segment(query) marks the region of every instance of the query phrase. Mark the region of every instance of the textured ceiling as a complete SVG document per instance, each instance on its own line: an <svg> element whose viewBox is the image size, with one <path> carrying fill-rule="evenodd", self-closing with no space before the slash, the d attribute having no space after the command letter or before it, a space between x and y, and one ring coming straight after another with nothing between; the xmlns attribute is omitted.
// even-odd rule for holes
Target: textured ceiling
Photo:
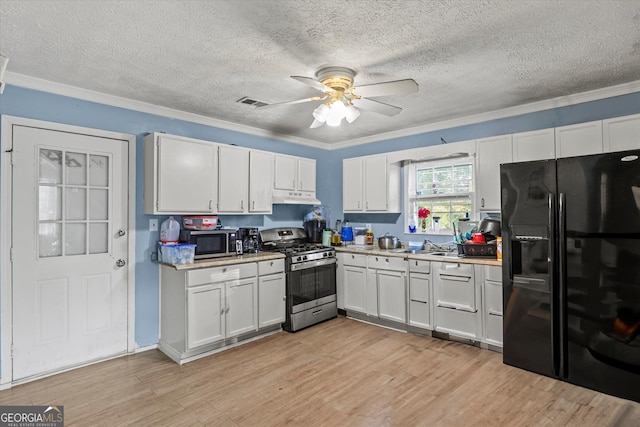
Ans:
<svg viewBox="0 0 640 427"><path fill-rule="evenodd" d="M640 80L640 1L562 1L450 0L428 1L365 0L105 1L26 1L0 0L0 54L9 58L8 73L28 76L175 109L254 128L304 142L332 144L357 139L370 140L383 133L400 131L436 122ZM259 110L235 101L245 96L271 104L318 95L318 91L289 77L293 75L315 77L316 69L329 65L347 66L357 71L356 86L413 77L420 86L417 94L376 98L383 102L399 106L404 110L394 118L363 111L358 121L335 128L327 127L309 129L317 102Z"/></svg>

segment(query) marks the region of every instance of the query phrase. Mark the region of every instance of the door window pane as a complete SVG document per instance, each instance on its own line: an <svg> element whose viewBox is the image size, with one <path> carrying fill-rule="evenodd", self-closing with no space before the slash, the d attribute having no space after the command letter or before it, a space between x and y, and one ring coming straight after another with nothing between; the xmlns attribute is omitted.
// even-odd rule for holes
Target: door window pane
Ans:
<svg viewBox="0 0 640 427"><path fill-rule="evenodd" d="M89 216L91 220L108 220L108 190L104 189L91 189L90 192L90 212Z"/></svg>
<svg viewBox="0 0 640 427"><path fill-rule="evenodd" d="M39 196L38 205L39 215L38 217L40 221L62 220L62 193L60 187L48 186L39 186Z"/></svg>
<svg viewBox="0 0 640 427"><path fill-rule="evenodd" d="M66 223L65 244L65 255L81 255L86 253L86 223Z"/></svg>
<svg viewBox="0 0 640 427"><path fill-rule="evenodd" d="M86 185L86 154L67 152L65 155L65 161L66 183L68 185Z"/></svg>
<svg viewBox="0 0 640 427"><path fill-rule="evenodd" d="M102 253L108 253L108 223L91 223L89 227L89 253L93 254Z"/></svg>
<svg viewBox="0 0 640 427"><path fill-rule="evenodd" d="M62 256L62 228L60 223L41 223L39 226L39 240L38 244L39 248L39 257Z"/></svg>
<svg viewBox="0 0 640 427"><path fill-rule="evenodd" d="M62 184L62 151L42 148L39 151L39 183L58 184Z"/></svg>
<svg viewBox="0 0 640 427"><path fill-rule="evenodd" d="M72 187L66 189L65 218L67 220L82 220L86 219L86 189Z"/></svg>
<svg viewBox="0 0 640 427"><path fill-rule="evenodd" d="M107 187L109 180L109 159L107 156L95 155L90 155L90 185L95 187L96 186Z"/></svg>

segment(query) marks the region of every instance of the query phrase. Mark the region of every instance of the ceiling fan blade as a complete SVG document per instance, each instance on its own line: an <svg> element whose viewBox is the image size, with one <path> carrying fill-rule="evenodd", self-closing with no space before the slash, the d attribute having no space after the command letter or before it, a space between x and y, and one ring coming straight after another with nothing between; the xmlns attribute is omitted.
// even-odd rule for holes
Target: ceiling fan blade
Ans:
<svg viewBox="0 0 640 427"><path fill-rule="evenodd" d="M376 101L364 98L351 100L351 102L355 107L360 108L364 110L371 111L381 114L389 116L394 116L398 114L402 111L402 108Z"/></svg>
<svg viewBox="0 0 640 427"><path fill-rule="evenodd" d="M323 84L317 80L312 78L301 76L291 76L293 79L310 86L325 93L330 93L335 91L335 90Z"/></svg>
<svg viewBox="0 0 640 427"><path fill-rule="evenodd" d="M357 95L363 97L376 97L381 96L404 95L414 93L418 91L418 84L412 79L404 79L402 80L392 81L368 85L354 87L353 92Z"/></svg>
<svg viewBox="0 0 640 427"><path fill-rule="evenodd" d="M278 103L268 104L256 107L256 109L267 109L273 107L303 103L315 101L323 100L328 97L326 95L324 96L316 96L308 98L291 101L284 102Z"/></svg>

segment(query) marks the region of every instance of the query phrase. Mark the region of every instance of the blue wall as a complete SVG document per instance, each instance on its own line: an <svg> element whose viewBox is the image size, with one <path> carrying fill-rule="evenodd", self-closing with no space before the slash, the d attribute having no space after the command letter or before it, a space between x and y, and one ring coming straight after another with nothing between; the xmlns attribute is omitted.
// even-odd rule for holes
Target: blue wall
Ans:
<svg viewBox="0 0 640 427"><path fill-rule="evenodd" d="M431 132L332 151L324 150L168 118L8 85L0 98L0 113L9 115L137 135L137 166L136 187L137 195L135 227L137 264L135 270L136 290L135 342L140 347L156 344L158 339L158 265L150 261L151 252L155 250L158 234L148 232L148 221L152 216L143 214L143 155L142 138L148 132L157 131L252 148L313 158L317 159L317 196L331 211L331 221L342 217L342 159L352 157L440 144L440 137L450 142L559 126L631 114L640 113L640 92L627 95L503 119ZM299 226L309 206L295 206L275 205L271 216L221 216L224 226L240 226L249 225L267 228L282 226ZM401 237L404 233L404 217L396 214L368 214L346 218L359 223L371 222L376 235L388 232Z"/></svg>

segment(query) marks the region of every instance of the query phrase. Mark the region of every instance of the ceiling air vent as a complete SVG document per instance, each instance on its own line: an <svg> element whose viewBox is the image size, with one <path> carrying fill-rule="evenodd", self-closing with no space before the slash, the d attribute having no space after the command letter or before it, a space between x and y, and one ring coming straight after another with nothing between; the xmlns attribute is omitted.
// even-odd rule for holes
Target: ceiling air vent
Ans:
<svg viewBox="0 0 640 427"><path fill-rule="evenodd" d="M254 106L255 107L259 107L268 105L267 103L248 98L249 97L243 97L236 102Z"/></svg>

